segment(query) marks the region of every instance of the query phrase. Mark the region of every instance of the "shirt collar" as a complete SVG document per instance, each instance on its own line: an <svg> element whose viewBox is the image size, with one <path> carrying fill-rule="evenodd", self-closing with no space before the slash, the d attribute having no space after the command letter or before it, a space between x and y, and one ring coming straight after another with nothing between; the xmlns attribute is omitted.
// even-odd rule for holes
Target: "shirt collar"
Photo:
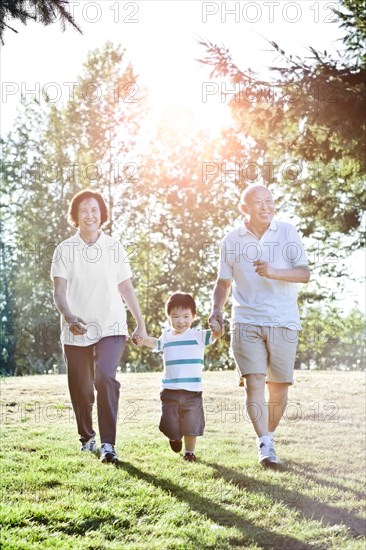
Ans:
<svg viewBox="0 0 366 550"><path fill-rule="evenodd" d="M84 245L86 245L85 241L81 238L80 229L78 228L76 233L75 235L76 239ZM100 244L102 239L103 239L104 235L104 233L102 229L100 229L100 234L97 241L93 244L99 243L97 244Z"/></svg>
<svg viewBox="0 0 366 550"><path fill-rule="evenodd" d="M239 228L239 234L240 236L244 236L249 232L244 223L244 221L241 226ZM268 229L266 230L276 231L278 227L277 222L275 219L272 219Z"/></svg>

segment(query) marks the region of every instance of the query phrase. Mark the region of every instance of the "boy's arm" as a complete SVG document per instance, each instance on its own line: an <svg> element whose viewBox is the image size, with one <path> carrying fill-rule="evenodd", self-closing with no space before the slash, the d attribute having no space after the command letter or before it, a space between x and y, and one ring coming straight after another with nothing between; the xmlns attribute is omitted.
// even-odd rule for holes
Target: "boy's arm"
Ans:
<svg viewBox="0 0 366 550"><path fill-rule="evenodd" d="M144 338L141 345L148 347L152 349L157 349L157 346L158 338L147 336L147 338Z"/></svg>
<svg viewBox="0 0 366 550"><path fill-rule="evenodd" d="M144 338L142 338L138 336L133 339L133 343L139 347L145 346L156 350L158 346L157 347L158 340L157 338L148 336Z"/></svg>
<svg viewBox="0 0 366 550"><path fill-rule="evenodd" d="M212 331L212 334L213 342L215 341L224 335L225 332L224 325L219 326L219 324L216 320L212 323L217 323L217 326L216 324L212 326L212 324L210 327ZM214 328L215 330L215 331L213 330Z"/></svg>

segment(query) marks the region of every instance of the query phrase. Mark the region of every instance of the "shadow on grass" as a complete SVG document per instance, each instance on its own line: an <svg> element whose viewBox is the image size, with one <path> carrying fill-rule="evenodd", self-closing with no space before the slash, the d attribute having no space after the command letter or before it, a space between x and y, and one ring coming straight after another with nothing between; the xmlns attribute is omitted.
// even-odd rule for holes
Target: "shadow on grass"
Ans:
<svg viewBox="0 0 366 550"><path fill-rule="evenodd" d="M166 479L162 479L141 470L129 463L121 462L115 467L125 470L130 475L146 482L172 495L177 499L188 504L191 509L210 519L217 524L226 527L233 527L241 531L244 537L227 539L233 547L240 546L244 543L255 544L260 545L261 548L279 548L289 550L309 550L315 548L311 545L309 545L293 537L280 535L262 527L258 527L238 514L227 509L223 506L216 504L211 500L192 491L190 491ZM211 465L214 467L219 465Z"/></svg>
<svg viewBox="0 0 366 550"><path fill-rule="evenodd" d="M303 516L333 525L338 525L341 523L347 527L357 536L365 535L365 521L346 509L342 508L336 508L315 498L307 496L298 491L289 490L279 483L254 480L235 470L216 463L206 462L202 462L215 470L228 483L232 483L237 487L255 493L269 495L273 501L282 503L300 512ZM287 470L286 465L282 464L275 470L280 471ZM304 487L306 487L309 477L305 481Z"/></svg>
<svg viewBox="0 0 366 550"><path fill-rule="evenodd" d="M294 473L299 476L300 475L305 478L305 481L310 480L319 485L327 488L331 487L340 491L352 493L357 499L362 500L366 499L366 492L353 489L342 484L336 481L332 481L323 479L319 477L318 472L314 467L292 460L286 460L286 470Z"/></svg>

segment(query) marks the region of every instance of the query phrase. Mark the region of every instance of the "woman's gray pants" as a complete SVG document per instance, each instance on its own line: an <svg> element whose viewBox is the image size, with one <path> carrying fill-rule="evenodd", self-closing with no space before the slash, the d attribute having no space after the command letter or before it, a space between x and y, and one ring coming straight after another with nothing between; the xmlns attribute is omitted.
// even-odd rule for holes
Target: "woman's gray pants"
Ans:
<svg viewBox="0 0 366 550"><path fill-rule="evenodd" d="M86 442L96 434L92 425L92 410L94 402L94 386L97 392L97 408L99 431L101 443L109 443L115 446L120 384L116 379L116 373L124 347L126 336L119 335L102 338L95 344L85 347L69 345L63 346L67 372L69 390L81 443Z"/></svg>

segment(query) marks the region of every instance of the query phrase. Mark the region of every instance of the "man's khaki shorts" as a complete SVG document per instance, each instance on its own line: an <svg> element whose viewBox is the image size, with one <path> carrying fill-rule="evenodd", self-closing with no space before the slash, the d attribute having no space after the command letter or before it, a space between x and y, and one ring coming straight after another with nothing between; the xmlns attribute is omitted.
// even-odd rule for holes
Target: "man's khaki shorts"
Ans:
<svg viewBox="0 0 366 550"><path fill-rule="evenodd" d="M233 327L232 332L231 345L237 367L243 377L249 374L263 374L267 376L266 382L287 383L292 385L295 359L298 342L298 331L281 327L271 327L237 323Z"/></svg>

